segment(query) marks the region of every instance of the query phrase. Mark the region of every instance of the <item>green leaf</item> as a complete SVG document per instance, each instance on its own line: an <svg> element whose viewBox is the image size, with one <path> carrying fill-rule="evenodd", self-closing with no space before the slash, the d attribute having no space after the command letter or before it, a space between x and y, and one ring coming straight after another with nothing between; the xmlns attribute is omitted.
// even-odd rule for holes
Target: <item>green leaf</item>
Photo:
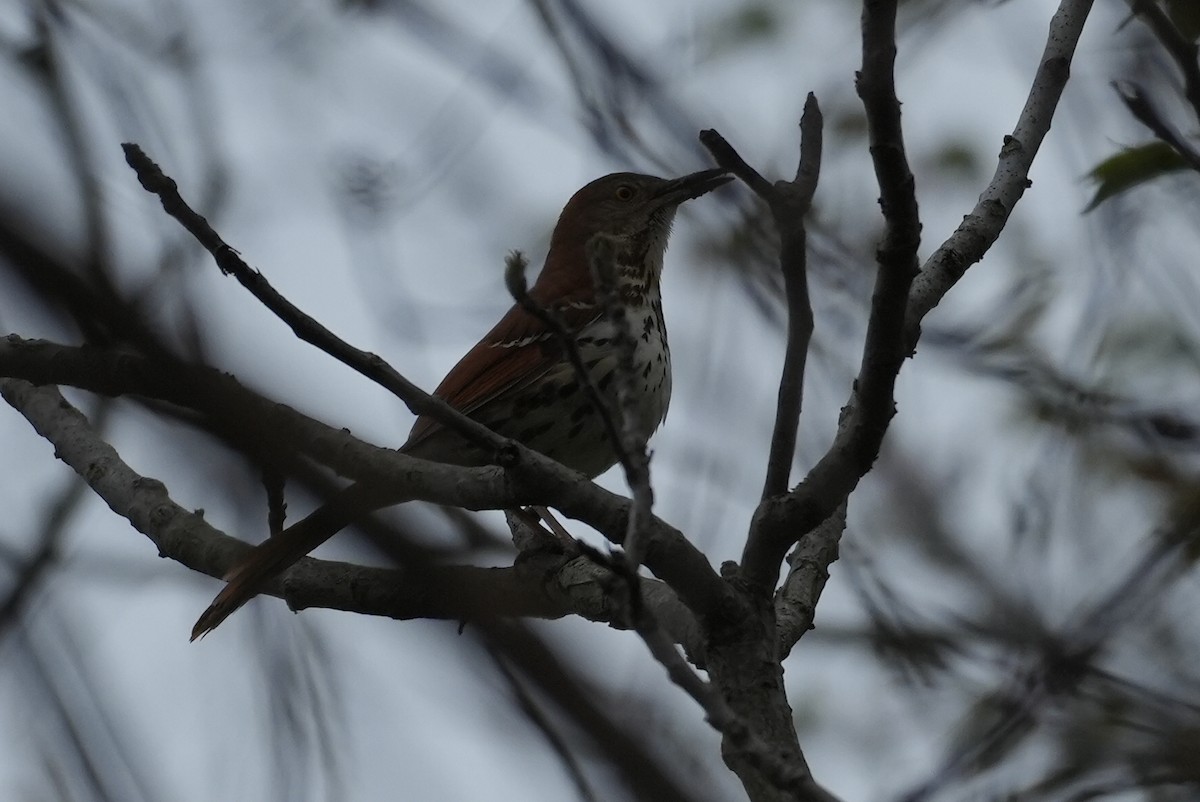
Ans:
<svg viewBox="0 0 1200 802"><path fill-rule="evenodd" d="M1160 142L1152 142L1147 144L1127 148L1101 162L1089 172L1088 176L1097 186L1096 193L1083 212L1090 212L1103 202L1117 195L1162 175L1189 168L1187 162L1167 144Z"/></svg>

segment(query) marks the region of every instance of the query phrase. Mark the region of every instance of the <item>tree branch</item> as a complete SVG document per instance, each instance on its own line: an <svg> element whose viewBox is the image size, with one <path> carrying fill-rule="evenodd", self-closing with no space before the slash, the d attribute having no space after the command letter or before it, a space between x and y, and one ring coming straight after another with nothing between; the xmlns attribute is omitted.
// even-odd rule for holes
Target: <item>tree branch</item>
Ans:
<svg viewBox="0 0 1200 802"><path fill-rule="evenodd" d="M735 713L718 689L710 682L704 680L684 661L671 642L664 637L652 619L648 618L637 630L653 656L666 670L671 681L682 689L698 703L705 712L707 721L724 736L727 744L767 777L777 789L788 792L791 798L803 802L838 802L836 797L816 783L802 757L794 761L774 750Z"/></svg>
<svg viewBox="0 0 1200 802"><path fill-rule="evenodd" d="M133 394L160 399L210 416L223 424L257 436L265 449L288 449L284 453L304 453L352 479L387 483L405 500L418 499L474 509L505 509L532 503L546 503L621 542L631 502L590 482L536 452L530 452L530 461L505 470L495 467L468 468L425 461L360 441L348 432L322 424L285 405L269 402L216 370L96 348L76 348L10 336L0 341L0 375L24 379L35 384L64 384L111 396ZM668 583L697 615L720 615L728 606L729 587L713 571L706 558L673 527L652 515L648 521L646 565L661 579ZM220 567L213 575L222 575L236 556L231 550L225 560L205 562Z"/></svg>
<svg viewBox="0 0 1200 802"><path fill-rule="evenodd" d="M192 210L180 194L176 183L134 143L123 143L127 164L134 169L142 186L158 197L164 210L181 224L211 255L223 274L232 276L269 310L288 326L300 339L313 345L395 395L416 415L428 415L473 443L501 454L521 450L515 442L501 436L454 409L442 399L425 392L404 377L378 355L355 348L301 310L276 291L260 272L249 267L235 250L225 242L204 217Z"/></svg>
<svg viewBox="0 0 1200 802"><path fill-rule="evenodd" d="M611 574L587 560L543 553L526 557L512 568L484 568L462 565L439 565L428 561L407 570L372 568L310 558L303 559L288 575L269 584L264 592L286 600L293 610L320 607L400 619L488 620L500 617L557 618L572 614L623 628L624 617L607 592L614 580ZM139 475L104 441L83 414L66 401L54 386L38 387L18 379L0 379L0 394L54 446L57 456L78 473L112 509L155 543L161 555L202 573L218 578L248 550L248 546L210 526L201 516L175 505L161 481ZM647 580L646 603L668 622L668 633L690 652L703 653L698 624L666 584Z"/></svg>
<svg viewBox="0 0 1200 802"><path fill-rule="evenodd" d="M787 313L786 351L777 398L776 415L762 497L767 498L787 492L803 398L803 383L807 355L813 329L813 317L807 282L806 245L807 237L804 218L810 208L818 184L823 140L822 136L823 118L814 94L808 93L800 125L801 133L800 158L794 181L770 183L747 164L716 130L701 131L700 140L710 151L719 165L727 168L742 180L767 203L781 238L780 263L784 284Z"/></svg>
<svg viewBox="0 0 1200 802"><path fill-rule="evenodd" d="M800 486L805 487L823 467L836 475L837 495L823 500L827 515L842 501L872 467L894 411L893 386L906 354L902 341L907 293L918 268L916 255L920 231L914 181L905 154L899 104L894 86L896 0L865 0L863 8L863 67L858 75L857 88L866 112L870 150L880 190L880 203L885 222L884 240L876 254L878 268L860 370L835 443ZM780 562L789 547L821 521L785 532L761 525L774 498L762 502L743 553L742 569L748 582L765 594L772 591L777 580Z"/></svg>
<svg viewBox="0 0 1200 802"><path fill-rule="evenodd" d="M956 229L925 263L910 292L904 337L907 350L914 349L920 335L920 321L935 307L971 266L980 261L999 236L1013 210L1030 184L1028 176L1031 165L1050 127L1059 100L1069 77L1071 61L1094 0L1062 0L1050 23L1047 41L1027 99L1011 134L1005 136L994 175L975 206Z"/></svg>
<svg viewBox="0 0 1200 802"><path fill-rule="evenodd" d="M872 305L873 321L881 310L887 315L869 330L859 381L846 407L833 445L799 485L785 496L766 500L757 509L742 563L748 580L766 590L774 584L780 562L791 544L825 520L845 500L874 461L893 413L891 389L904 356L912 353L919 338L921 320L995 241L1028 184L1028 171L1047 131L1069 74L1069 65L1093 0L1063 0L1051 21L1047 44L1027 100L1012 134L1005 138L997 170L974 210L925 264L910 286L905 310L900 314L886 294L897 287L886 282L902 280L880 275ZM897 259L903 252L889 252L887 238L880 258ZM886 196L883 200L885 215L890 210ZM864 21L864 48L869 29Z"/></svg>
<svg viewBox="0 0 1200 802"><path fill-rule="evenodd" d="M651 432L641 427L638 411L639 393L636 388L635 359L637 340L633 333L618 289L616 271L616 244L610 237L597 235L587 243L586 251L598 301L613 328L613 347L617 354L615 390L618 403L617 408L621 425L618 435L620 444L618 453L624 455L621 464L633 498L624 541L624 571L628 577L634 620L638 617L637 609L640 605L637 571L643 560L646 525L652 514L653 500L647 444Z"/></svg>
<svg viewBox="0 0 1200 802"><path fill-rule="evenodd" d="M505 284L510 294L521 307L547 326L562 346L576 378L588 400L596 409L609 440L614 446L619 462L623 465L628 464L629 456L624 449L624 443L609 404L603 396L585 365L576 340L567 330L560 318L553 310L543 307L528 294L525 273L528 263L521 251L513 250L505 260Z"/></svg>

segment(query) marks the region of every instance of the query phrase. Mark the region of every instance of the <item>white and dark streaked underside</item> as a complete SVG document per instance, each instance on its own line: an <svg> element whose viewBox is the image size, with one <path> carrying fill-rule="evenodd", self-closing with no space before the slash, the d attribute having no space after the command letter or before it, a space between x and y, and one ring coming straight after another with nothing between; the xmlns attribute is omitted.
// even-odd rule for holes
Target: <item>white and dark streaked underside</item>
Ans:
<svg viewBox="0 0 1200 802"><path fill-rule="evenodd" d="M583 474L594 477L615 464L614 451L598 411L590 403L569 361L565 357L530 383L515 403L485 404L470 415L504 436L509 436ZM636 345L634 356L637 404L641 427L649 435L665 420L671 393L671 366L660 297L653 290L640 298L646 302L625 307ZM618 358L613 346L614 326L603 316L579 332L577 339L581 359L620 427L617 382Z"/></svg>

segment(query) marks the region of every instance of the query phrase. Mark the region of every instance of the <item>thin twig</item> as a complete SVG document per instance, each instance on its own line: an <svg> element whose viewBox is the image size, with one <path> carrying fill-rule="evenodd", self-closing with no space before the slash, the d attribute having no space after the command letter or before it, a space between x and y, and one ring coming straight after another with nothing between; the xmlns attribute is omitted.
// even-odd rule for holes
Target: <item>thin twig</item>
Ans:
<svg viewBox="0 0 1200 802"><path fill-rule="evenodd" d="M730 144L714 129L707 129L700 132L699 137L700 141L709 151L719 166L726 168L758 195L770 204L779 198L775 185L766 179L744 160ZM810 93L809 100L815 97ZM808 106L806 101L806 111Z"/></svg>
<svg viewBox="0 0 1200 802"><path fill-rule="evenodd" d="M300 339L313 345L383 387L403 401L415 415L428 415L473 443L498 452L514 449L514 443L461 413L439 398L425 392L404 377L378 355L355 348L294 305L275 290L260 272L249 267L236 251L224 241L203 216L191 209L181 196L175 183L135 144L126 143L122 145L128 164L134 169L143 187L159 198L165 211L179 222L212 256L222 273L232 276L294 332Z"/></svg>
<svg viewBox="0 0 1200 802"><path fill-rule="evenodd" d="M552 310L541 306L528 295L525 277L526 260L519 251L512 252L506 260L505 284L516 301L548 327L559 340L590 402L598 409L607 435L614 448L632 494L632 502L622 542L625 556L605 556L594 549L583 547L582 553L615 573L627 586L628 615L631 626L640 619L643 602L637 569L644 556L644 529L651 515L653 499L647 450L648 433L638 429L638 395L635 384L634 358L637 341L632 332L616 283L614 244L610 238L598 235L587 243L587 252L598 303L613 327L612 345L618 354L615 388L617 400L616 415L597 387L585 365L575 339Z"/></svg>
<svg viewBox="0 0 1200 802"><path fill-rule="evenodd" d="M780 236L780 265L784 283L788 317L785 356L778 393L775 419L762 498L780 495L788 489L803 398L803 382L813 327L813 317L807 282L807 237L804 217L810 208L818 185L823 139L823 117L814 94L808 93L800 124L801 133L800 158L793 181L769 182L745 162L732 146L715 130L701 131L700 140L711 152L718 164L733 172L767 203Z"/></svg>
<svg viewBox="0 0 1200 802"><path fill-rule="evenodd" d="M276 535L283 531L286 518L287 506L285 496L285 474L277 467L269 464L263 466L261 473L263 486L266 494L268 511L268 531L271 536Z"/></svg>
<svg viewBox="0 0 1200 802"><path fill-rule="evenodd" d="M543 736L559 759L579 794L579 798L587 802L597 802L597 798L588 781L580 763L572 752L563 735L555 728L554 724L538 705L535 699L524 686L521 680L508 664L503 653L490 644L485 642L485 647L495 666L511 690L517 705L526 717Z"/></svg>
<svg viewBox="0 0 1200 802"><path fill-rule="evenodd" d="M626 557L606 556L594 549L580 545L581 553L613 572L626 583L628 596L628 614L630 625L639 618L643 603L637 567L641 561L640 536L650 512L652 500L646 451L647 433L635 432L637 416L633 368L633 351L636 347L615 282L613 246L608 237L596 236L587 244L588 256L599 303L614 327L613 345L619 352L616 391L621 427L617 427L613 410L594 382L582 359L576 340L553 311L541 306L528 294L525 276L526 261L520 251L513 251L506 260L505 280L509 292L520 305L546 325L559 340L588 399L598 409L605 430L623 469L633 497L622 543Z"/></svg>

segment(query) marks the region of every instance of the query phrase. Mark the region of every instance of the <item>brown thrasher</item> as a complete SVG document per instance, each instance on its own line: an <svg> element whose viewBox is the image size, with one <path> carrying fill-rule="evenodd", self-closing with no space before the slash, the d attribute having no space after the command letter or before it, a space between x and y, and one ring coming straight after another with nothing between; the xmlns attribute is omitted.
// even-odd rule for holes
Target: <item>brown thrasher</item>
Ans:
<svg viewBox="0 0 1200 802"><path fill-rule="evenodd" d="M637 408L641 430L651 434L666 416L671 389L670 357L660 295L660 274L676 207L731 180L722 169L710 169L672 180L631 173L609 174L582 187L566 204L554 230L544 266L528 295L537 305L554 312L575 342L593 383L615 410L614 375L618 362L613 326L597 300L587 252L588 243L598 235L610 237L614 245L617 288L637 341L634 360L639 393ZM451 370L434 392L450 405L502 435L518 441L592 478L618 461L598 411L589 403L558 336L537 317L516 304ZM387 488L360 482L347 488L309 516L256 547L225 576L228 584L194 625L192 640L207 633L262 589L263 584L361 516L397 501ZM457 465L486 465L491 455L429 417L418 417L401 451L416 457Z"/></svg>

